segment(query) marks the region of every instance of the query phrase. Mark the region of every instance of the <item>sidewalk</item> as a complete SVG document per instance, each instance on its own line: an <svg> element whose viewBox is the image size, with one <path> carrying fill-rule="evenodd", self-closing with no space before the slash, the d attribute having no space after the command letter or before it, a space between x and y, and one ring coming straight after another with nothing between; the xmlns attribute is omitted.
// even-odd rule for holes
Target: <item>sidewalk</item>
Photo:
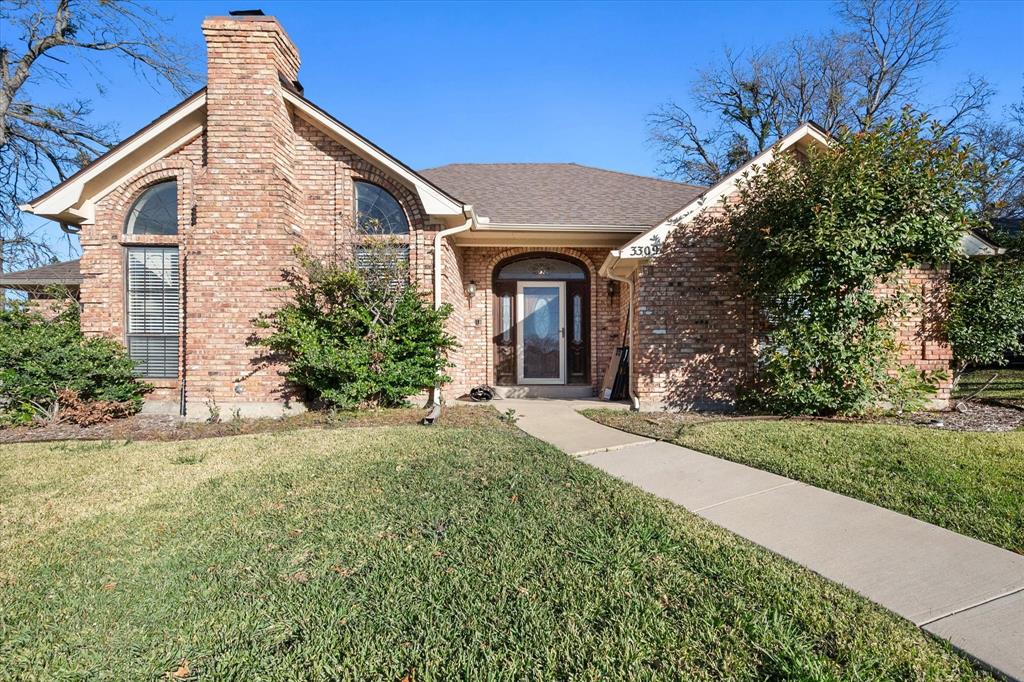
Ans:
<svg viewBox="0 0 1024 682"><path fill-rule="evenodd" d="M907 516L770 473L680 447L635 436L592 422L575 411L587 407L610 407L601 401L501 400L500 409L515 409L520 416L519 426L528 433L649 492L672 501L827 578L839 582L953 644L962 651L1012 679L1024 680L1024 556L969 538Z"/></svg>

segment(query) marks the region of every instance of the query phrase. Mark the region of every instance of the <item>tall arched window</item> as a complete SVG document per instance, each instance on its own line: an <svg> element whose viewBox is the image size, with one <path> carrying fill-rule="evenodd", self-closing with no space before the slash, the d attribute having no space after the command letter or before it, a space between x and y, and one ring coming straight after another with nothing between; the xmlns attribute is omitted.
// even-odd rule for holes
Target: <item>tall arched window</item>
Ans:
<svg viewBox="0 0 1024 682"><path fill-rule="evenodd" d="M355 181L357 224L360 232L366 234L383 234L387 235L408 234L409 226L405 213L398 201L386 190L376 185L367 182Z"/></svg>
<svg viewBox="0 0 1024 682"><path fill-rule="evenodd" d="M145 190L134 203L127 216L125 230L126 234L147 235L176 235L178 231L177 192L177 184L175 180L169 180L154 185Z"/></svg>

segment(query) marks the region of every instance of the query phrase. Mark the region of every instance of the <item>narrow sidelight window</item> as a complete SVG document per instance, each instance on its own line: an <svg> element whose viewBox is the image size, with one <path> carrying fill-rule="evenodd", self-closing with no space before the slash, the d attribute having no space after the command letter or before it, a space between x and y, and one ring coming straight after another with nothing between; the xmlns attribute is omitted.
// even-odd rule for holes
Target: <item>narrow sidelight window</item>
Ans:
<svg viewBox="0 0 1024 682"><path fill-rule="evenodd" d="M127 252L127 338L129 355L137 364L136 371L140 376L150 378L174 378L178 377L179 357L180 291L179 254L177 247L128 247Z"/></svg>
<svg viewBox="0 0 1024 682"><path fill-rule="evenodd" d="M572 335L573 343L578 344L582 343L582 300L580 294L573 294L572 300L573 330Z"/></svg>
<svg viewBox="0 0 1024 682"><path fill-rule="evenodd" d="M510 294L504 294L501 298L501 330L502 342L506 344L511 343L512 321L512 298Z"/></svg>

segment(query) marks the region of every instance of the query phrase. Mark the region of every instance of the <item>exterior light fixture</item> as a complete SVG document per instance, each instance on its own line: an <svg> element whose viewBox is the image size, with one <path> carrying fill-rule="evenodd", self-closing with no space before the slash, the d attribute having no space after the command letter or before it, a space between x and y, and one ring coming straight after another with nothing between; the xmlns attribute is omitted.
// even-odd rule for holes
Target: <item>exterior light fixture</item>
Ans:
<svg viewBox="0 0 1024 682"><path fill-rule="evenodd" d="M466 293L469 299L473 298L477 290L477 286L474 281L470 281L465 288Z"/></svg>

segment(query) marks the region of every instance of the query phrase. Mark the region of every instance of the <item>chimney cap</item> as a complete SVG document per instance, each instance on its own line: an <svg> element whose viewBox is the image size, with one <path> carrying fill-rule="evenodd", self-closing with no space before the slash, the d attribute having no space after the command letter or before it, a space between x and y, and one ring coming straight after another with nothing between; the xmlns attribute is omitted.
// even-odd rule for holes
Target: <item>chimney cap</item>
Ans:
<svg viewBox="0 0 1024 682"><path fill-rule="evenodd" d="M232 10L227 13L231 16L266 16L262 9L252 9Z"/></svg>

